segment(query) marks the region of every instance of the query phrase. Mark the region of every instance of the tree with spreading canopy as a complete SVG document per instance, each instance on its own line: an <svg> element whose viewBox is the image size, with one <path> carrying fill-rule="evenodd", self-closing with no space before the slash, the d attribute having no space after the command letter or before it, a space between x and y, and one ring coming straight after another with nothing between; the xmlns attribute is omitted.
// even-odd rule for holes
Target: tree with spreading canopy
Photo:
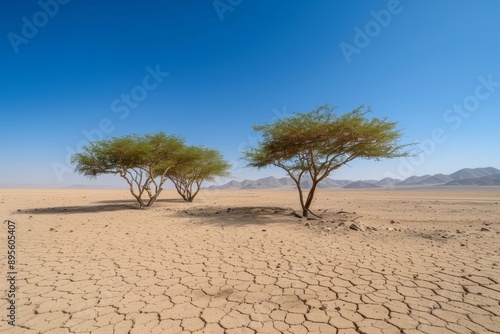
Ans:
<svg viewBox="0 0 500 334"><path fill-rule="evenodd" d="M173 135L166 135L163 131L155 134L137 135L130 135L92 142L83 148L83 152L73 155L72 159L76 172L91 178L95 178L99 175L108 174L118 174L128 183L131 193L142 208L151 206L156 200L162 191L162 187L168 177L168 171L184 162L182 154L185 147L183 139Z"/></svg>
<svg viewBox="0 0 500 334"><path fill-rule="evenodd" d="M215 177L229 176L229 169L231 166L228 162L224 160L222 154L216 150L203 147L191 146L187 146L183 152L184 161L175 167L169 172L168 176L174 184L177 191L185 201L192 202L198 193L200 189L202 182L206 180L213 181Z"/></svg>
<svg viewBox="0 0 500 334"><path fill-rule="evenodd" d="M391 158L408 156L408 152L403 149L411 144L403 145L399 143L401 136L401 131L396 129L397 123L389 121L385 118L374 118L370 119L366 116L371 110L363 105L346 114L338 115L334 114L334 108L327 104L305 113L297 113L269 124L253 126L254 130L261 134L261 141L254 147L247 149L244 153L244 158L250 167L263 168L270 166L274 166L284 169L296 184L298 191L303 216L307 217L309 213L313 214L310 209L318 183L325 179L335 170L358 158L379 160L383 158ZM311 181L311 187L306 195L301 185L304 176L308 176Z"/></svg>
<svg viewBox="0 0 500 334"><path fill-rule="evenodd" d="M222 155L218 150L194 146L187 146L180 137L159 132L155 134L147 134L142 136L130 135L93 142L83 148L83 152L75 154L72 159L76 172L94 179L101 174L118 174L128 182L130 191L139 204L141 208L150 206L156 201L162 190L165 182L169 179L173 182L179 194L187 201L191 202L199 192L202 182L206 180L212 180L217 176L228 176L230 164L224 160Z"/></svg>

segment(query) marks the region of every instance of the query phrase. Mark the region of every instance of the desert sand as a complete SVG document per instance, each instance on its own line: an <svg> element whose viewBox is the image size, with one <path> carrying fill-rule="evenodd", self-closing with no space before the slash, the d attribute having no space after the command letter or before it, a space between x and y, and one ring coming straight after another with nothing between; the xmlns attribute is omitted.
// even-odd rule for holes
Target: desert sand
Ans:
<svg viewBox="0 0 500 334"><path fill-rule="evenodd" d="M292 212L299 209L297 194L294 190L229 190L205 191L192 203L184 203L173 190L165 190L156 206L144 210L138 209L127 190L84 190L0 189L0 219L16 222L18 287L16 328L7 324L6 293L3 287L0 333L296 333L500 333L500 188L483 189L383 190L319 190L313 206L315 212L324 214L324 220L306 220L295 217ZM6 274L6 227L2 226L1 272Z"/></svg>

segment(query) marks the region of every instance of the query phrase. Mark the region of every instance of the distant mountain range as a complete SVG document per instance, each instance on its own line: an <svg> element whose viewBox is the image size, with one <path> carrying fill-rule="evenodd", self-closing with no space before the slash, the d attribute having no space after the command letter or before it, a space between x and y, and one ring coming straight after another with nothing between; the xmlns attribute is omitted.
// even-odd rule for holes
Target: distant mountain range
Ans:
<svg viewBox="0 0 500 334"><path fill-rule="evenodd" d="M388 177L381 180L336 180L327 178L318 185L319 188L335 188L358 189L383 188L394 188L436 186L500 186L500 169L491 167L485 168L468 168L462 169L449 175L441 174L417 176L412 176L404 180L389 178ZM206 188L210 189L262 189L285 188L296 188L295 182L289 177L278 178L272 177L268 177L255 180L245 180L240 182L233 180L223 185L219 186L213 185ZM300 185L304 188L311 188L311 179L304 179Z"/></svg>

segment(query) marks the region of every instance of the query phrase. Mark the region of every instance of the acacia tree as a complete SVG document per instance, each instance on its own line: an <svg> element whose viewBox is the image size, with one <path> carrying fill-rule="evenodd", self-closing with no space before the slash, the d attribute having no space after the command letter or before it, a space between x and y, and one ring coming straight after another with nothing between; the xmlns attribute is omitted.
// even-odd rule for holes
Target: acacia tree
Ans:
<svg viewBox="0 0 500 334"><path fill-rule="evenodd" d="M379 160L383 158L391 158L408 156L408 152L402 149L407 146L399 144L401 133L396 127L397 123L377 118L369 119L365 116L371 110L363 105L346 114L338 116L334 114L334 108L328 105L324 105L306 113L296 113L292 116L281 119L273 123L254 126L254 130L261 133L261 142L244 152L244 158L250 167L262 168L272 165L284 169L296 184L298 190L303 216L307 217L309 213L313 214L310 209L318 183L325 179L333 171L355 159L359 158ZM310 177L312 185L308 193L304 194L301 184L301 180L306 174Z"/></svg>
<svg viewBox="0 0 500 334"><path fill-rule="evenodd" d="M190 146L185 148L182 154L183 161L169 171L168 177L174 184L177 191L185 201L192 202L198 193L200 189L202 182L206 180L211 181L218 176L230 176L228 171L231 166L228 162L224 160L222 155L218 150L201 147Z"/></svg>
<svg viewBox="0 0 500 334"><path fill-rule="evenodd" d="M139 204L141 208L151 206L161 193L163 184L167 179L167 172L181 162L181 154L185 146L183 140L178 137L160 132L155 134L147 134L142 136L130 135L93 142L83 148L83 152L73 155L72 159L76 172L93 179L102 174L118 174L128 183L130 191ZM142 198L147 194L147 199Z"/></svg>

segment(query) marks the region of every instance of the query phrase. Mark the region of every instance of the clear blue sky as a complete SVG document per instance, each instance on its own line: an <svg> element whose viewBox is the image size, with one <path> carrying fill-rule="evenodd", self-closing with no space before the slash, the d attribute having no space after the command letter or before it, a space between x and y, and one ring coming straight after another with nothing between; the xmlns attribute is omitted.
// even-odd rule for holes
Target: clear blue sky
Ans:
<svg viewBox="0 0 500 334"><path fill-rule="evenodd" d="M404 129L404 142L422 141L432 145L421 149L424 159L411 162L398 160L354 162L333 174L333 178L362 179L381 178L390 174L405 176L405 168L417 175L452 172L463 167L500 167L500 2L495 0L473 1L446 0L438 1L314 1L314 7L307 1L222 0L217 1L162 0L136 1L58 0L42 0L44 10L37 1L1 1L0 84L1 150L0 183L38 183L62 186L76 183L97 184L121 184L121 179L105 177L93 182L76 175L65 167L69 148L74 149L86 139L84 131L96 130L104 119L106 136L163 131L184 136L188 143L218 148L237 167L241 165L239 149L255 142L251 127L297 111L307 111L327 102L338 107L339 114L365 103L371 106L375 117L388 117ZM237 179L285 175L279 169L258 170L234 168ZM59 179L54 171L54 164L61 168ZM158 68L157 81L149 74ZM432 133L437 127L439 134L433 138Z"/></svg>

